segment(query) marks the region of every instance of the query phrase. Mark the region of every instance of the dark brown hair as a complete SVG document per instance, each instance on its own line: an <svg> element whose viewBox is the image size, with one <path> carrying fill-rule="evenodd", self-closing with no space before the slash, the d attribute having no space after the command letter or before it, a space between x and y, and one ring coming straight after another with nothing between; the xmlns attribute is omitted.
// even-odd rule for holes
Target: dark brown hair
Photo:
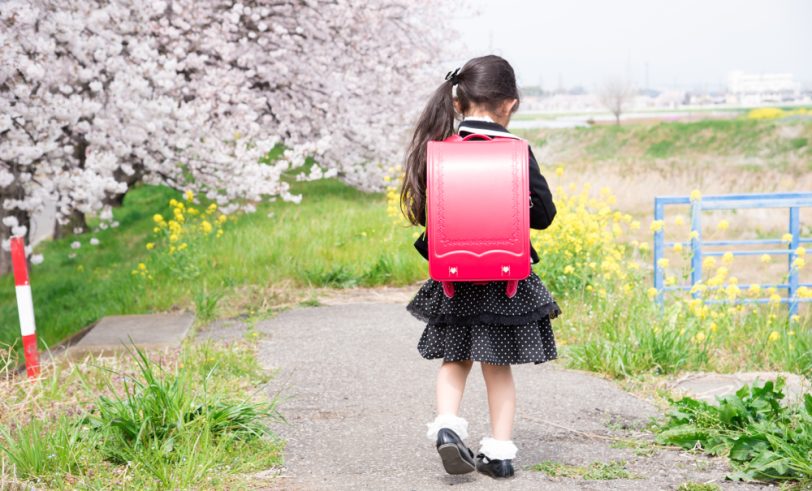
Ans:
<svg viewBox="0 0 812 491"><path fill-rule="evenodd" d="M405 165L405 173L400 194L400 209L412 225L426 225L426 158L428 141L439 141L453 135L456 116L452 95L453 79L448 79L435 90L419 118L408 150ZM519 94L513 69L507 61L495 54L470 59L458 72L456 96L463 115L470 109L472 103L485 108L489 112L497 114L502 103L508 99L517 99L517 103L513 106L511 113L518 109Z"/></svg>

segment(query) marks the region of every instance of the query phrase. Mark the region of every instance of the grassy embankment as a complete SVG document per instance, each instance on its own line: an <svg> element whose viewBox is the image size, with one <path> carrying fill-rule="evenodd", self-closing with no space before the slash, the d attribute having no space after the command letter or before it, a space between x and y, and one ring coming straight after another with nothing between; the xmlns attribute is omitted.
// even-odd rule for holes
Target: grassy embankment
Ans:
<svg viewBox="0 0 812 491"><path fill-rule="evenodd" d="M658 159L670 160L674 163L692 164L713 160L717 165L721 162L746 170L758 172L768 168L780 168L791 172L802 173L812 171L812 121L807 117L763 120L742 118L688 122L663 122L647 124L603 125L586 128L522 130L517 131L530 139L536 147L544 147L544 154L557 161L565 161L574 165L585 165L603 161L626 162L652 162Z"/></svg>
<svg viewBox="0 0 812 491"><path fill-rule="evenodd" d="M293 184L294 191L305 194L301 205L279 201L261 204L256 212L225 223L223 236L193 243L189 247L201 257L196 274L179 277L176 268L159 260L166 257L166 250L146 250L146 243L155 242L153 215L159 213L171 218L167 202L173 198L183 201L181 193L160 187L143 186L133 190L126 197L124 206L113 211L120 227L42 243L36 250L45 256L44 263L31 267L31 280L39 337L49 345L53 345L105 315L141 313L210 306L215 301L221 315L268 310L274 305L288 302L295 292L286 291L307 286L347 287L356 285L407 284L425 276L425 261L411 247L412 230L394 226L386 213L384 195L362 193L333 180ZM12 277L0 277L0 342L9 344L20 338ZM152 276L151 280L131 272L144 262ZM75 250L69 245L76 239L83 245ZM99 246L89 245L90 237L98 237Z"/></svg>

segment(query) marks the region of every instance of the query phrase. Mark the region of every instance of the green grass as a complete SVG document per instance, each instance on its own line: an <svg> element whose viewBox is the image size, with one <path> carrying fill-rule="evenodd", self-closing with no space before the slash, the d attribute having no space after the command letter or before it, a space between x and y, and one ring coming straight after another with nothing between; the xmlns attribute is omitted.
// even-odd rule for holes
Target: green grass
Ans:
<svg viewBox="0 0 812 491"><path fill-rule="evenodd" d="M592 462L585 466L560 463L552 461L544 461L531 467L532 470L542 472L551 477L576 478L581 478L587 480L639 479L641 477L627 470L625 461L619 460L620 461L602 462Z"/></svg>
<svg viewBox="0 0 812 491"><path fill-rule="evenodd" d="M281 465L284 442L270 430L269 423L285 421L277 409L277 398L254 403L252 393L269 375L258 368L253 348L242 345L221 346L209 342L185 346L174 363L163 363L139 350L114 360L114 366L96 365L91 360L66 367L48 367L43 378L20 390L4 386L5 403L14 398L13 413L0 416L0 467L2 480L52 489L108 489L113 486L134 489L228 489L250 481L250 473ZM54 385L68 388L55 391Z"/></svg>
<svg viewBox="0 0 812 491"><path fill-rule="evenodd" d="M676 491L717 491L721 489L718 485L710 483L704 483L686 482L680 484Z"/></svg>
<svg viewBox="0 0 812 491"><path fill-rule="evenodd" d="M169 198L182 199L180 194L164 187L140 186L129 192L122 207L113 211L120 227L56 241L46 241L36 249L46 257L42 264L31 266L31 279L39 340L52 346L103 316L163 311L179 308L194 308L202 321L214 318L231 302L240 301L261 303L267 296L265 290L287 284L293 287L318 286L341 287L408 284L427 277L426 261L412 247L414 229L395 225L386 213L385 195L363 193L333 179L311 182L293 182L293 192L305 195L300 205L279 201L261 204L255 213L242 215L236 222L227 221L223 238L194 245L201 260L194 278L181 278L155 260L163 252L145 250L145 244L151 240L154 213L169 215ZM20 337L12 277L0 277L0 343L13 343ZM139 262L146 262L153 276L152 280L130 274ZM256 289L254 297L245 298L244 286ZM73 251L69 245L76 239L82 242L81 248ZM98 246L88 245L91 235L101 240Z"/></svg>

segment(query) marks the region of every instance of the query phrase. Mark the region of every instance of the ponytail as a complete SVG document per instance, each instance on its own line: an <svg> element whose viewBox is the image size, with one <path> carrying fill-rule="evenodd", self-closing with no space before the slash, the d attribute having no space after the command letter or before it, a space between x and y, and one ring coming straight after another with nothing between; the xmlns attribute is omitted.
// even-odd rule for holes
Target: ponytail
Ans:
<svg viewBox="0 0 812 491"><path fill-rule="evenodd" d="M412 225L426 225L426 212L425 208L426 192L427 142L443 140L454 133L455 113L452 92L452 80L448 79L436 89L419 117L414 134L411 140L405 163L405 173L400 195L400 203L401 211Z"/></svg>

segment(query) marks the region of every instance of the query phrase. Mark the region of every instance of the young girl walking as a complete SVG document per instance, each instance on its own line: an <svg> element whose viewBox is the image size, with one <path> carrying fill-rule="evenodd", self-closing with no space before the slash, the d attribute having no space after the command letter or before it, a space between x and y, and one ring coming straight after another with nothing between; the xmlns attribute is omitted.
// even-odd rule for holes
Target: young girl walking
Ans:
<svg viewBox="0 0 812 491"><path fill-rule="evenodd" d="M527 278L518 282L518 292L511 298L505 296L505 281L494 281L487 283L455 282L455 295L447 298L440 282L428 278L407 306L410 313L427 324L417 344L418 353L425 359L443 358L436 381L436 417L428 425L427 437L434 442L446 472L456 474L478 471L495 478L514 476L512 461L518 450L511 437L515 408L515 388L510 365L532 362L538 364L558 358L550 320L558 316L562 311L533 270ZM446 76L446 80L434 92L418 120L406 159L404 180L400 195L403 212L412 224L426 226L426 154L428 141L445 139L455 133L455 123L461 119L457 131L461 137L471 134L517 138L506 130L511 116L518 108L519 98L514 71L508 62L500 57L491 55L472 59ZM479 360L487 391L491 435L482 437L477 455L463 443L468 436L468 422L458 414L467 378L474 362ZM529 157L530 205L530 229L544 229L551 225L556 212L549 187L531 151ZM427 234L432 231L426 230L413 245L428 260ZM539 258L531 243L531 264L539 263Z"/></svg>

